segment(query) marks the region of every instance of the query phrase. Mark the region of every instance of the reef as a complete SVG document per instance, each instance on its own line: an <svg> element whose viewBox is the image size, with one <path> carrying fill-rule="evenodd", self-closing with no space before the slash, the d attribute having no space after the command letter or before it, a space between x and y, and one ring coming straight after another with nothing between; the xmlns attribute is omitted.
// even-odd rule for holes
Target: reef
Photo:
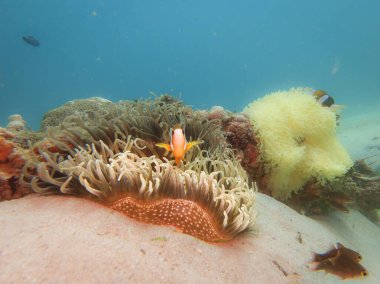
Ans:
<svg viewBox="0 0 380 284"><path fill-rule="evenodd" d="M219 120L226 137L250 179L256 181L260 192L270 195L306 215L317 215L326 214L336 210L347 213L350 207L355 207L372 220L379 222L380 195L379 174L375 172L363 161L352 162L347 152L340 144L336 137L336 129L338 116L335 108L326 108L317 103L313 97L309 95L309 88L296 88L272 93L254 102L245 108L244 112L240 114L232 113L220 107L216 107L210 110L208 114L210 118L215 118Z"/></svg>
<svg viewBox="0 0 380 284"><path fill-rule="evenodd" d="M31 131L22 116L18 114L13 114L8 117L8 123L6 128L0 128L0 201L8 200L22 197L32 192L30 188L20 183L20 174L25 163L30 157L30 146L40 139L40 134L36 132Z"/></svg>
<svg viewBox="0 0 380 284"><path fill-rule="evenodd" d="M71 194L96 200L135 219L150 223L171 225L183 232L209 242L230 240L240 233L252 227L255 217L253 208L255 184L248 181L248 177L236 158L216 121L205 118L203 114L192 110L173 98L164 95L154 100L140 101L125 101L109 105L100 113L94 112L92 117L73 114L66 116L58 126L48 127L44 138L34 144L31 149L33 157L25 164L21 178L23 184L40 193L50 193ZM176 124L181 124L189 140L196 139L205 142L190 151L178 168L162 148L155 147L155 143L170 141L170 127Z"/></svg>
<svg viewBox="0 0 380 284"><path fill-rule="evenodd" d="M75 100L45 114L40 132L32 132L20 115L12 115L6 131L1 132L2 151L0 156L2 200L20 197L32 191L44 194L69 194L94 200L139 221L172 226L185 233L207 241L226 241L253 227L255 219L254 206L256 190L272 196L306 215L325 214L334 210L348 212L350 206L355 206L373 220L378 221L380 202L377 174L358 161L353 165L348 155L335 138L336 116L334 112L318 105L312 97L304 95L305 89L299 88L271 94L255 102L245 109L244 113L233 113L219 106L207 111L195 111L170 95L163 95L154 99L112 102L99 98ZM167 150L155 147L155 143L170 143L170 128L177 124L182 125L187 141L198 140L204 142L190 150L177 167Z"/></svg>
<svg viewBox="0 0 380 284"><path fill-rule="evenodd" d="M354 199L356 204L360 211L370 219L376 222L380 222L380 177L379 173L375 171L363 160L359 160L355 162L355 163L350 174L349 179L357 186L351 191L351 195Z"/></svg>
<svg viewBox="0 0 380 284"><path fill-rule="evenodd" d="M21 197L31 192L31 190L27 187L19 184L19 176L24 165L26 152L18 143L13 140L16 140L16 135L10 132L6 129L0 128L0 201L4 200L8 200Z"/></svg>
<svg viewBox="0 0 380 284"><path fill-rule="evenodd" d="M371 169L365 160L353 162L335 138L337 114L315 103L311 96L306 96L302 88L268 95L247 107L244 113L233 113L221 107L214 107L210 110L196 111L169 95L165 95L147 100L122 101L115 103L99 98L94 98L72 101L46 114L41 124L41 132L32 132L20 115L10 116L7 129L0 129L0 201L20 197L31 192L39 193L23 200L1 203L11 217L14 204L31 204L40 211L37 220L43 220L59 203L66 211L54 212L53 223L64 214L74 216L82 207L86 220L108 220L94 238L95 242L113 240L117 248L130 244L130 250L142 256L149 255L146 245L157 241L183 245L188 242L188 256L193 258L194 239L181 236L163 228L148 229L131 221L126 230L123 215L137 221L174 227L181 232L207 242L226 242L252 229L257 221L263 231L253 242L243 238L235 241L233 251L238 247L245 252L252 248L253 253L243 253L246 258L264 249L261 259L268 262L267 270L277 269L283 277L297 277L308 272L304 264L311 244L319 243L317 251L326 251L314 237L322 231L319 222L305 223L305 218L267 195L275 198L306 215L327 214L335 209L346 213L354 206L372 220L379 222L380 196L380 174ZM368 273L359 263L360 259L347 261L347 249L339 245L323 254L315 254L316 270L322 270L346 278L364 276ZM172 126L181 124L187 141L198 140L204 142L193 147L177 165L168 150L157 147L157 143L170 143ZM364 222L368 228L373 225L361 215L353 212L348 215L336 214L336 218L325 218L333 226L342 221L344 232L339 238L351 233L361 235L350 228ZM282 260L272 246L293 239ZM237 270L248 262L235 253ZM114 224L108 224L109 218L122 220L116 234ZM323 230L324 243L329 243L333 235ZM82 219L77 224L71 223L74 232L84 224ZM201 250L213 252L211 246L200 243ZM256 220L255 210L257 206L263 214L260 220ZM287 235L278 237L277 227L282 227ZM377 271L365 262L371 277ZM293 266L287 266L280 262L287 257ZM9 228L18 229L24 225L14 226L8 217ZM48 240L54 243L43 227L40 235L49 236ZM173 253L169 247L159 246L163 251ZM102 214L86 214L94 210L101 210ZM108 214L110 208L122 214ZM172 253L173 265L179 256ZM164 236L156 236L157 232L169 232ZM117 236L109 239L108 231ZM53 196L40 199L40 194ZM355 268L348 271L346 263ZM349 219L357 223L343 223ZM76 247L69 246L76 255ZM302 249L302 254L291 254ZM364 256L369 252L360 249ZM62 252L59 245L57 255ZM15 251L25 253L17 247ZM319 225L310 230L305 228ZM256 194L256 190L266 194ZM90 229L86 234L94 234ZM172 266L167 270L172 274Z"/></svg>
<svg viewBox="0 0 380 284"><path fill-rule="evenodd" d="M325 215L335 210L348 213L350 207L358 209L360 212L374 222L380 222L380 177L379 173L372 169L365 159L355 161L352 167L348 170L346 174L322 185L315 181L309 181L298 193L293 193L290 199L284 202L302 213L308 215Z"/></svg>
<svg viewBox="0 0 380 284"><path fill-rule="evenodd" d="M244 113L235 113L227 110L220 106L216 106L212 108L205 114L209 120L216 120L220 126L228 143L232 148L238 160L247 173L251 181L254 181L261 185L259 187L259 191L270 195L270 191L266 188L264 183L262 182L265 178L265 173L263 163L260 163L259 156L260 156L259 141L258 137L256 137L254 132L253 127L248 115Z"/></svg>

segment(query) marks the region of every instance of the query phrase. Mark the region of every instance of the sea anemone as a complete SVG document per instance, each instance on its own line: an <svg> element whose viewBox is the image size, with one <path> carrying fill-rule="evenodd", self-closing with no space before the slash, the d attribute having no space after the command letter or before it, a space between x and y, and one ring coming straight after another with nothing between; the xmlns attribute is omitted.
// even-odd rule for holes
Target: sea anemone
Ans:
<svg viewBox="0 0 380 284"><path fill-rule="evenodd" d="M255 215L253 210L255 185L249 186L248 177L235 158L233 152L227 147L221 131L211 122L200 118L189 110L173 112L173 102L168 103L157 100L152 103L160 109L151 109L151 103L142 102L124 105L124 111L116 108L115 117L109 121L99 118L95 121L69 117L61 124L58 136L57 129L48 130L49 137L35 144L33 148L36 157L24 167L22 179L37 192L46 193L52 192L90 197L137 220L158 224L172 225L185 233L206 241L212 242L229 240L252 226ZM198 147L188 153L183 163L178 167L171 161L164 157L161 149L154 147L154 143L165 138L167 128L179 120L186 125L186 130L196 139L203 138L207 147L202 149Z"/></svg>
<svg viewBox="0 0 380 284"><path fill-rule="evenodd" d="M244 111L250 118L259 146L260 155L258 160L265 166L265 175L267 179L267 186L275 198L286 200L299 190L310 180L315 180L322 185L344 175L353 164L347 152L337 139L336 134L336 114L328 108L323 107L311 96L307 95L304 88L298 88L273 93L255 101L246 107Z"/></svg>

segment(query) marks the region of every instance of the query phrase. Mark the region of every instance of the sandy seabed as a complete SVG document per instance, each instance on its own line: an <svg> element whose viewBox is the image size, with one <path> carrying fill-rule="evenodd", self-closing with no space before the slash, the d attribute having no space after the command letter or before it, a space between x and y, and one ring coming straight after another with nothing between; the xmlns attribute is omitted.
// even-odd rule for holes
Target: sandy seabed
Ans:
<svg viewBox="0 0 380 284"><path fill-rule="evenodd" d="M347 117L343 117L338 128L338 138L354 160L361 159L375 155L380 155L380 110L376 113L365 113ZM372 166L375 168L380 168L380 156L377 156L367 162L378 161Z"/></svg>
<svg viewBox="0 0 380 284"><path fill-rule="evenodd" d="M370 221L356 210L351 208L348 214L337 212L324 217L312 218L301 215L292 209L270 197L262 194L257 194L257 223L254 231L243 234L231 242L219 244L210 244L178 232L174 228L141 223L128 218L121 214L92 201L68 196L43 196L33 194L23 198L0 203L0 283L265 283L332 283L343 282L339 277L322 272L311 271L310 264L314 252L325 252L337 242L360 252L363 257L361 264L368 270L369 276L359 280L345 280L344 283L380 283L380 227ZM339 137L355 159L360 158L378 142L376 137L380 134L380 114L371 118L364 116L343 120L339 130Z"/></svg>
<svg viewBox="0 0 380 284"><path fill-rule="evenodd" d="M328 216L314 219L301 215L285 205L266 195L258 194L257 199L258 220L255 231L244 234L231 242L220 244L209 244L187 235L177 232L174 228L153 225L137 222L94 202L74 197L60 196L41 196L34 194L20 199L0 203L0 283L255 283L336 283L340 278L323 272L315 272L310 269L309 262L312 258L312 252L324 252L338 241L362 254L362 264L369 272L369 276L359 281L365 283L379 283L380 227L372 223L357 211L351 210L349 214L337 212Z"/></svg>

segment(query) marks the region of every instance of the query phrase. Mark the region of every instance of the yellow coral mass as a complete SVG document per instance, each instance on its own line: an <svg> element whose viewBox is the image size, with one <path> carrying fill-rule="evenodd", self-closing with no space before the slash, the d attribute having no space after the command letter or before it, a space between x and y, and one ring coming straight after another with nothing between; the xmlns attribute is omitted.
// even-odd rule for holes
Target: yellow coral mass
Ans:
<svg viewBox="0 0 380 284"><path fill-rule="evenodd" d="M310 178L315 178L322 184L344 174L352 165L352 161L346 151L336 138L336 116L333 111L318 104L313 97L306 94L306 89L298 88L287 91L281 91L270 94L252 103L245 108L244 112L248 114L253 125L256 136L260 139L260 147L261 159L266 163L266 171L269 177L269 186L273 196L282 200L289 198L292 192L297 192Z"/></svg>

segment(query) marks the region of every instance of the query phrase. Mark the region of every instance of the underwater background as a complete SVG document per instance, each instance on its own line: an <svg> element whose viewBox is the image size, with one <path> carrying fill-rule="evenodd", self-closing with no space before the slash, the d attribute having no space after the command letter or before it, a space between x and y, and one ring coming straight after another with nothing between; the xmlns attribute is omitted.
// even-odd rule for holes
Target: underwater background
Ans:
<svg viewBox="0 0 380 284"><path fill-rule="evenodd" d="M38 129L44 113L70 100L98 96L114 101L146 98L154 94L169 93L180 98L187 104L197 108L209 108L217 104L233 111L239 111L252 100L273 91L300 86L324 89L335 98L336 103L346 105L345 115L374 110L380 105L380 8L380 2L375 0L357 1L353 0L317 1L306 0L234 1L134 1L116 0L112 1L0 0L0 98L0 125L6 126L8 116L15 113L21 114L33 129ZM23 41L22 36L31 35L40 41L40 46L35 47Z"/></svg>

